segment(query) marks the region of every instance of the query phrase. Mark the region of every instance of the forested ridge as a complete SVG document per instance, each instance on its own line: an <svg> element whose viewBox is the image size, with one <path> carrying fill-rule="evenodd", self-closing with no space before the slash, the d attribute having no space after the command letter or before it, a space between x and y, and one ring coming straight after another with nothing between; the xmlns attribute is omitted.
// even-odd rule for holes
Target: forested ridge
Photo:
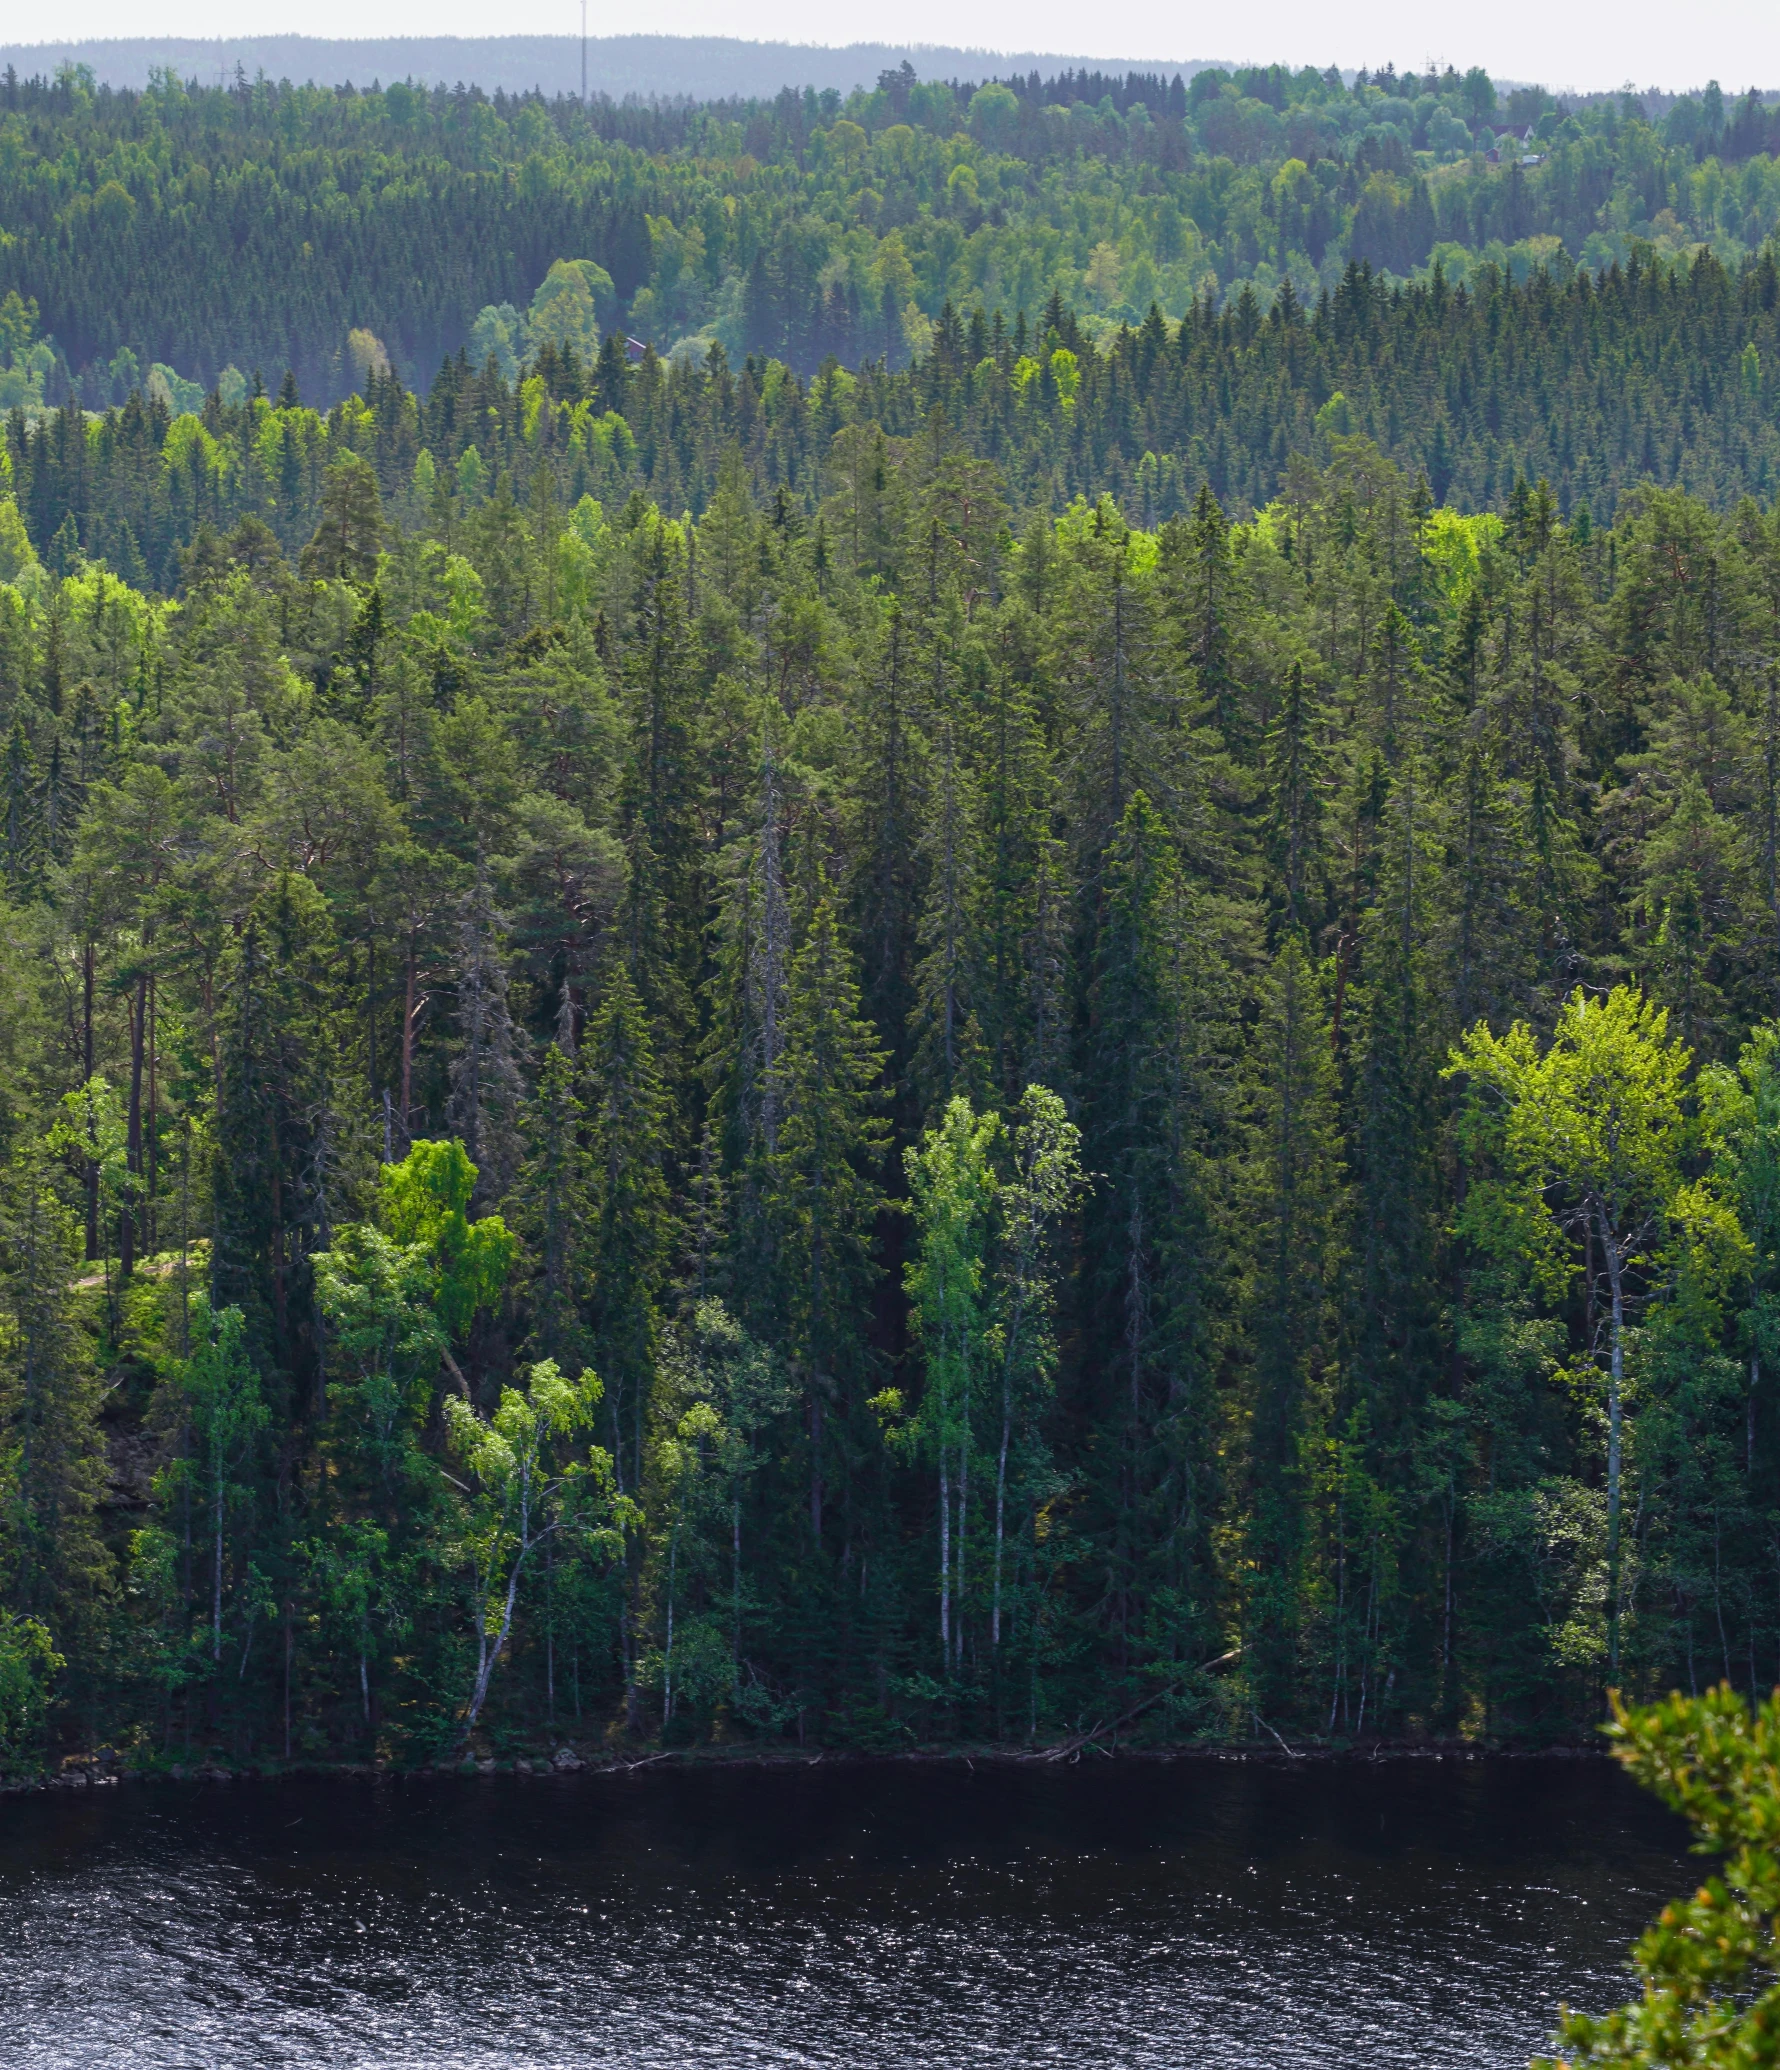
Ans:
<svg viewBox="0 0 1780 2070"><path fill-rule="evenodd" d="M1106 330L1069 309L947 309L908 365L633 351L600 312L610 272L563 254L421 393L360 335L361 390L319 411L294 370L180 407L165 379L101 411L20 405L0 455L0 1767L111 1744L135 1761L450 1760L622 1742L863 1747L1111 1735L1544 1738L1588 1727L1604 1691L1780 1677L1780 1421L1773 1409L1780 1211L1780 526L1769 491L1776 276L1769 255L1393 286L1356 261L1317 307L1239 293ZM19 296L0 315L27 361L39 319Z"/></svg>
<svg viewBox="0 0 1780 2070"><path fill-rule="evenodd" d="M1350 260L1402 282L1440 267L1448 287L1645 262L1673 267L1708 249L1734 274L1780 223L1780 113L1755 91L1558 99L1534 86L1499 94L1485 72L1254 68L1181 77L1072 73L972 83L918 80L907 64L856 95L787 89L771 101L665 105L390 86L332 89L240 77L227 89L162 76L144 93L99 89L75 66L51 82L0 76L0 290L37 303L49 341L36 360L0 339L0 402L120 404L153 370L206 391L294 368L304 394L331 404L356 385L347 332L374 333L405 382L420 383L474 334L478 316L523 308L553 259L584 259L604 269L612 319L660 352L776 355L807 377L832 353L846 365L924 357L945 306L1035 320L1055 295L1101 345L1156 306L1170 322L1251 288L1264 311L1284 282L1307 309L1337 287Z"/></svg>
<svg viewBox="0 0 1780 2070"><path fill-rule="evenodd" d="M1501 506L1518 481L1548 481L1567 520L1610 526L1622 496L1645 481L1684 487L1723 512L1747 494L1767 500L1780 476L1780 270L1768 251L1731 275L1709 251L1677 271L1634 260L1623 273L1449 290L1443 282L1393 290L1358 263L1313 313L1285 290L1264 315L1252 296L1199 304L1178 326L1155 314L1100 346L1056 299L1030 321L943 309L925 356L898 373L873 360L849 371L832 360L808 381L766 354L731 365L722 347L667 361L599 328L580 262L553 262L533 302L537 349L521 371L510 328L490 326L513 366L459 352L416 394L368 350L364 391L324 412L305 405L295 376L187 401L140 389L107 413L16 409L6 421L4 483L36 556L59 574L92 555L135 584L172 590L193 539L256 515L296 554L314 529L325 472L342 453L361 453L404 520L448 529L507 479L527 502L546 478L553 512L591 496L614 510L636 489L673 516L707 510L726 466L739 456L756 493L816 521L837 436L849 449L932 438L994 466L1016 511L1051 510L1108 493L1144 528L1189 512L1203 484L1235 515L1251 515L1275 496L1294 457L1323 466L1344 438L1364 435L1438 500L1472 512ZM0 325L32 322L23 302L0 303Z"/></svg>

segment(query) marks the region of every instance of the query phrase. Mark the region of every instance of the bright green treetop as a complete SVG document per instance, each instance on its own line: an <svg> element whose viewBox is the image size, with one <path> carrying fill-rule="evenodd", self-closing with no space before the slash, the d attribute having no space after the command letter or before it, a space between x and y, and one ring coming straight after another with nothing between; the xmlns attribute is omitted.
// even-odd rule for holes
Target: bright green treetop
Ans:
<svg viewBox="0 0 1780 2070"><path fill-rule="evenodd" d="M1691 1135L1682 1100L1692 1052L1669 1037L1667 1013L1623 985L1600 1001L1578 988L1560 1011L1552 1041L1543 1054L1529 1026L1519 1021L1500 1039L1480 1022L1453 1053L1447 1075L1466 1074L1471 1084L1473 1148L1493 1147L1506 1177L1505 1187L1480 1187L1468 1205L1467 1222L1488 1246L1521 1245L1550 1259L1561 1233L1582 1241L1587 1270L1606 1274L1610 1323L1607 1404L1607 1647L1610 1674L1618 1668L1622 1430L1629 1272L1654 1252L1685 1192L1682 1160Z"/></svg>
<svg viewBox="0 0 1780 2070"><path fill-rule="evenodd" d="M382 1170L379 1215L385 1232L398 1244L421 1246L432 1254L439 1272L434 1312L450 1334L459 1335L478 1309L492 1305L499 1296L516 1257L516 1243L498 1214L470 1222L466 1214L478 1173L459 1140L415 1141L405 1159Z"/></svg>

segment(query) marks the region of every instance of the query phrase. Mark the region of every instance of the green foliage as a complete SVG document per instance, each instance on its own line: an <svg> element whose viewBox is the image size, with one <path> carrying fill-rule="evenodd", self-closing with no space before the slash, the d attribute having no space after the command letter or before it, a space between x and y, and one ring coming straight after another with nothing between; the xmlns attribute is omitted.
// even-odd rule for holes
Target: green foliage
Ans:
<svg viewBox="0 0 1780 2070"><path fill-rule="evenodd" d="M213 1316L201 1297L194 1305L192 1332L196 1346L175 1377L192 1429L192 1448L188 1463L193 1496L206 1517L211 1541L211 1648L213 1664L221 1662L225 1593L231 1577L226 1560L226 1537L231 1520L238 1523L253 1494L252 1454L269 1420L256 1370L247 1356L244 1319L239 1309L228 1308Z"/></svg>
<svg viewBox="0 0 1780 2070"><path fill-rule="evenodd" d="M1494 1097L1502 1106L1501 1163L1510 1184L1506 1200L1479 1188L1473 1219L1487 1248L1549 1255L1549 1239L1560 1226L1583 1241L1592 1302L1598 1268L1609 1294L1606 1493L1606 1612L1608 1673L1619 1671L1622 1439L1629 1276L1645 1265L1675 1223L1689 1224L1697 1248L1703 1219L1683 1196L1682 1160L1688 1142L1683 1098L1692 1054L1669 1036L1667 1012L1625 987L1615 987L1604 1002L1591 1001L1579 988L1561 1010L1551 1045L1542 1057L1532 1031L1518 1021L1502 1039L1480 1024L1454 1053L1448 1071L1467 1075L1475 1101Z"/></svg>
<svg viewBox="0 0 1780 2070"><path fill-rule="evenodd" d="M615 1493L610 1455L591 1447L586 1458L560 1457L564 1446L590 1425L602 1386L591 1372L572 1382L548 1359L532 1367L524 1389L504 1387L493 1415L485 1419L458 1396L446 1399L446 1420L452 1447L475 1478L478 1492L462 1525L461 1555L470 1572L472 1621L478 1648L477 1670L461 1729L466 1738L475 1728L511 1629L521 1574L538 1547L563 1531L591 1534L595 1548L614 1554L621 1548L628 1507Z"/></svg>
<svg viewBox="0 0 1780 2070"><path fill-rule="evenodd" d="M1257 317L1278 291L1309 307L1352 259L1405 278L1441 263L1447 288L1621 264L1640 252L1674 264L1705 248L1730 268L1760 248L1780 215L1774 111L1759 98L1681 97L1659 127L1611 95L1574 97L1506 130L1482 70L1367 75L1263 65L1182 79L1140 74L881 84L872 90L678 107L263 83L251 97L194 85L69 98L49 80L9 87L0 215L13 227L1 260L0 406L57 404L71 385L92 409L124 403L148 365L144 399L172 411L203 411L210 388L229 406L235 366L292 364L304 393L335 395L387 347L403 373L430 369L467 342L473 373L492 355L505 380L546 345L587 361L615 316L661 351L771 353L810 373L831 351L848 364L924 350L948 303L1037 320L1054 294L1102 330L1252 291Z"/></svg>
<svg viewBox="0 0 1780 2070"><path fill-rule="evenodd" d="M978 1401L991 1349L984 1283L994 1185L991 1158L1002 1127L997 1115L975 1116L966 1097L951 1099L938 1125L904 1155L919 1242L905 1274L911 1325L922 1348L925 1383L920 1409L909 1430L910 1442L937 1463L939 1494L939 1631L943 1658L951 1668L961 1659L965 1635L971 1468L983 1464L975 1425L984 1408Z"/></svg>
<svg viewBox="0 0 1780 2070"><path fill-rule="evenodd" d="M384 1233L395 1243L426 1254L438 1276L432 1311L450 1336L462 1334L477 1313L497 1303L515 1261L518 1250L501 1217L493 1214L471 1222L467 1215L478 1173L458 1139L441 1141L416 1140L401 1163L384 1166L379 1177L378 1213Z"/></svg>
<svg viewBox="0 0 1780 2070"><path fill-rule="evenodd" d="M1609 1673L1636 1691L1766 1677L1775 1649L1775 989L1780 951L1780 534L1737 485L1763 479L1771 328L1763 266L1393 291L1356 272L1315 309L1236 294L1119 328L1145 256L1108 213L1036 319L922 305L941 221L995 243L1021 209L995 160L1031 169L1045 207L1144 167L1147 238L1174 179L1119 84L1119 137L1077 96L1061 130L1013 84L976 105L935 87L803 120L798 177L945 203L857 231L923 356L803 376L769 351L630 356L641 295L694 320L717 242L752 226L736 323L804 324L771 224L795 184L775 111L746 180L722 133L723 221L651 207L635 266L551 217L549 111L534 107L541 253L489 300L515 351L512 381L454 358L421 397L361 346L365 391L319 414L295 390L11 422L3 469L35 558L0 588L0 1610L41 1624L62 1656L41 1744L131 1740L168 1758L415 1760L607 1734L896 1746L943 1735L1449 1732L1534 1739L1596 1718ZM1327 110L1398 235L1415 207L1420 97L1254 74L1158 115L1271 172L1259 223L1315 214L1325 159L1269 159L1282 110ZM528 347L520 313L561 254L584 251L551 300L595 301L599 346ZM1453 122L1477 119L1458 79L1434 95Z"/></svg>
<svg viewBox="0 0 1780 2070"><path fill-rule="evenodd" d="M1683 2070L1737 2070L1773 2062L1780 1987L1775 1978L1776 1917L1780 1914L1780 1800L1775 1780L1780 1750L1780 1693L1753 1707L1726 1683L1699 1697L1678 1696L1642 1709L1629 1709L1615 1697L1611 1733L1621 1765L1692 1825L1695 1848L1720 1864L1691 1897L1671 1902L1631 1950L1643 1995L1602 2017L1566 2011L1560 2024L1558 2056L1535 2059L1535 2070Z"/></svg>
<svg viewBox="0 0 1780 2070"><path fill-rule="evenodd" d="M221 533L251 512L316 574L370 585L381 535L351 457L369 464L390 515L413 500L421 456L469 510L547 460L570 503L590 489L614 508L639 484L673 515L709 504L729 441L759 413L774 435L748 452L757 483L808 499L809 471L840 422L909 437L939 404L973 451L1003 466L1022 506L1117 491L1146 522L1190 509L1202 481L1231 506L1265 504L1289 449L1328 458L1343 438L1367 435L1473 511L1505 498L1518 470L1602 521L1641 478L1685 483L1722 506L1771 488L1779 462L1772 408L1780 129L1759 95L1661 129L1602 95L1541 112L1534 140L1490 124L1492 93L1454 71L1356 78L1262 66L1232 76L1023 79L668 110L437 94L409 98L268 84L245 101L215 88L67 97L47 81L9 87L0 175L0 410L15 406L0 494L14 496L26 539L0 538L0 573L73 574L82 556L171 589L204 526ZM290 365L286 381L251 388L238 369Z"/></svg>
<svg viewBox="0 0 1780 2070"><path fill-rule="evenodd" d="M67 1663L55 1650L48 1631L39 1621L0 1611L0 1773L17 1772L37 1750L46 1717L54 1676Z"/></svg>

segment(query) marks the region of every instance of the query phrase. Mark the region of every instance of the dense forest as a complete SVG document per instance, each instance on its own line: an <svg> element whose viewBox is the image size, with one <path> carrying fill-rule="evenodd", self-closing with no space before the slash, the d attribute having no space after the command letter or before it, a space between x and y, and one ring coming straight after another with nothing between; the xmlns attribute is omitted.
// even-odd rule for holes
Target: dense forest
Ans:
<svg viewBox="0 0 1780 2070"><path fill-rule="evenodd" d="M670 106L392 86L358 91L247 80L203 90L166 75L147 93L97 90L77 67L52 82L0 78L0 288L37 302L49 340L35 361L0 341L0 401L119 403L154 369L203 393L293 368L305 395L330 404L358 385L346 334L371 333L410 386L468 340L478 312L520 311L557 258L597 264L622 327L661 353L773 354L807 377L831 353L847 365L925 357L946 305L1035 319L1055 295L1100 347L1156 306L1171 322L1251 286L1264 311L1283 282L1307 309L1357 260L1399 281L1441 270L1448 287L1628 265L1639 250L1670 266L1709 248L1733 274L1780 224L1780 111L1751 91L1559 101L1536 87L1499 95L1487 74L1254 70L1175 76L1030 75L976 85L919 80L905 63L866 94L786 90L773 101Z"/></svg>
<svg viewBox="0 0 1780 2070"><path fill-rule="evenodd" d="M527 305L470 307L489 350L454 353L420 394L361 323L356 392L312 409L295 368L182 397L163 377L97 409L19 401L0 454L0 1767L109 1744L136 1762L491 1759L618 1742L845 1745L1203 1735L1550 1737L1588 1726L1604 1691L1780 1678L1780 518L1773 505L1777 274L1771 253L1394 285L1357 260L1315 305L1238 290L1108 331L1067 305L939 311L920 347L804 373L769 353L634 351L608 320L618 273L567 241L531 255ZM17 92L21 125L66 122L70 167L102 127L155 109L68 83ZM260 91L171 99L162 134L211 120L218 177ZM52 281L20 273L0 321L36 381ZM362 120L366 97L322 95L315 124ZM701 111L598 111L696 131Z"/></svg>

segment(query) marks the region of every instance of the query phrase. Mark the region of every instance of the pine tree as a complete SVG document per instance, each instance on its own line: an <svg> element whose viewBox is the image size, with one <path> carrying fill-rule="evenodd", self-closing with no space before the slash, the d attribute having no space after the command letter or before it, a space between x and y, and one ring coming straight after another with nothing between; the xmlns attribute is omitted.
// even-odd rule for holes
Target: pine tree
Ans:
<svg viewBox="0 0 1780 2070"><path fill-rule="evenodd" d="M1427 1396L1444 1360L1436 1268L1439 1250L1438 1131L1435 1061L1443 1015L1430 983L1428 906L1438 858L1424 818L1426 773L1412 735L1401 741L1381 826L1377 901L1361 922L1360 981L1354 1003L1350 1167L1354 1249L1347 1368L1322 1437L1327 1468L1321 1493L1333 1577L1323 1576L1333 1624L1331 1714L1358 1729L1404 1658L1396 1555L1402 1520L1415 1501Z"/></svg>
<svg viewBox="0 0 1780 2070"><path fill-rule="evenodd" d="M1011 668L998 665L991 675L982 749L978 863L973 873L977 1014L992 1097L1011 1108L1028 1082L1062 1085L1062 1032L1068 1014L1061 928L1071 901L1056 879L1063 860L1049 824L1056 794L1027 688L1014 681Z"/></svg>
<svg viewBox="0 0 1780 2070"><path fill-rule="evenodd" d="M387 534L376 474L367 461L350 453L330 469L324 481L320 517L313 536L302 552L298 569L305 579L345 581L367 589L374 581Z"/></svg>

